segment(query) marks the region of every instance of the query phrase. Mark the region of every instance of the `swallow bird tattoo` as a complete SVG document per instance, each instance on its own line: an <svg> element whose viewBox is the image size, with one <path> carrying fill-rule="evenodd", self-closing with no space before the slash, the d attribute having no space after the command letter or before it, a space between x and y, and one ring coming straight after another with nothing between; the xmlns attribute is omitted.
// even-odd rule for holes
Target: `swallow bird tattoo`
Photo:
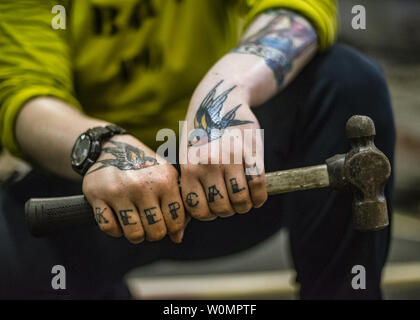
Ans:
<svg viewBox="0 0 420 320"><path fill-rule="evenodd" d="M109 142L115 146L110 147L106 147L102 149L103 152L111 154L116 157L112 159L107 159L96 161L102 165L88 173L89 174L104 168L112 166L117 168L121 170L137 170L156 165L159 164L155 158L146 156L144 151L125 143L110 140Z"/></svg>
<svg viewBox="0 0 420 320"><path fill-rule="evenodd" d="M196 146L203 145L219 138L223 135L225 128L251 123L254 121L246 121L235 119L236 113L241 104L234 107L223 116L221 116L221 111L225 102L228 97L228 95L236 86L231 87L220 94L216 97L216 90L223 81L221 79L202 101L199 108L196 113L194 120L194 129L189 136L188 141L188 146Z"/></svg>

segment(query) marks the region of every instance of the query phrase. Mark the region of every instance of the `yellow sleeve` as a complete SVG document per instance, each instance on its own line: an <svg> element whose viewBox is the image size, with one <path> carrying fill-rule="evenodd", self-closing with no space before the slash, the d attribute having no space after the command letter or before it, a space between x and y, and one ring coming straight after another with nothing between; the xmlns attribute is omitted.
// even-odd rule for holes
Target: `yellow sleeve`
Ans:
<svg viewBox="0 0 420 320"><path fill-rule="evenodd" d="M29 100L37 96L53 96L68 102L74 106L80 108L74 94L70 58L70 52L66 40L66 30L54 30L51 25L52 18L56 15L51 12L53 7L59 1L15 0L2 0L0 4L0 131L0 139L2 146L8 149L14 155L21 156L14 134L15 121L21 107Z"/></svg>
<svg viewBox="0 0 420 320"><path fill-rule="evenodd" d="M318 35L321 51L332 45L335 40L337 32L337 22L336 5L334 0L244 0L247 11L245 26L247 26L261 13L269 9L282 8L298 12L312 23Z"/></svg>

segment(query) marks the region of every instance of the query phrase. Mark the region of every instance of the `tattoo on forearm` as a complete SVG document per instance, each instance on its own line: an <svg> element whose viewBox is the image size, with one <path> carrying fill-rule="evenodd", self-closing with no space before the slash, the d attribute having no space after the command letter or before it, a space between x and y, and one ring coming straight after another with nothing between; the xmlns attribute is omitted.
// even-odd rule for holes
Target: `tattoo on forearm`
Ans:
<svg viewBox="0 0 420 320"><path fill-rule="evenodd" d="M263 58L266 63L273 71L279 87L283 85L286 74L292 70L293 60L300 56L309 45L316 42L317 38L317 34L313 28L307 21L297 14L290 11L282 10L274 10L267 13L273 17L270 20L264 27L254 34L244 39L232 52L256 55Z"/></svg>
<svg viewBox="0 0 420 320"><path fill-rule="evenodd" d="M101 164L101 166L87 173L89 174L104 168L113 166L121 170L139 170L148 167L153 166L159 164L155 158L146 156L144 151L137 148L126 143L110 140L109 142L115 146L102 148L102 152L112 154L115 158L111 159L107 159L96 161Z"/></svg>
<svg viewBox="0 0 420 320"><path fill-rule="evenodd" d="M156 208L157 207L153 207L145 209L144 210L144 211L148 224L151 225L156 223L160 221L161 219L156 220L155 218L156 214L154 211Z"/></svg>
<svg viewBox="0 0 420 320"><path fill-rule="evenodd" d="M110 222L103 216L103 214L107 208L100 209L102 208L99 207L95 207L94 213L96 222L99 224L106 224Z"/></svg>
<svg viewBox="0 0 420 320"><path fill-rule="evenodd" d="M174 220L178 218L178 213L176 212L180 209L180 205L179 202L175 201L176 202L173 202L168 205L169 207L170 213L173 220L174 218Z"/></svg>
<svg viewBox="0 0 420 320"><path fill-rule="evenodd" d="M216 95L216 90L224 80L220 80L210 91L202 101L196 113L194 120L194 129L188 139L188 146L196 146L203 145L219 138L223 135L225 129L229 127L252 123L252 121L246 121L235 119L237 110L241 107L241 104L237 105L231 109L222 116L221 112L225 102L229 94L236 86L234 86L224 91L217 96Z"/></svg>
<svg viewBox="0 0 420 320"><path fill-rule="evenodd" d="M238 193L246 189L245 187L239 188L239 186L237 182L237 179L236 178L232 178L230 179L229 180L232 188L232 192L234 193Z"/></svg>
<svg viewBox="0 0 420 320"><path fill-rule="evenodd" d="M137 223L135 222L130 222L130 219L133 217L127 213L132 212L134 211L131 209L126 209L124 210L119 210L119 214L122 222L124 226L130 225L134 225Z"/></svg>
<svg viewBox="0 0 420 320"><path fill-rule="evenodd" d="M186 199L187 204L191 207L196 207L198 205L199 201L200 200L194 200L199 197L198 196L195 192L191 192L187 194Z"/></svg>
<svg viewBox="0 0 420 320"><path fill-rule="evenodd" d="M215 201L215 196L219 196L222 200L224 198L220 191L216 188L216 185L213 185L208 188L209 189L208 196L208 202L211 203Z"/></svg>

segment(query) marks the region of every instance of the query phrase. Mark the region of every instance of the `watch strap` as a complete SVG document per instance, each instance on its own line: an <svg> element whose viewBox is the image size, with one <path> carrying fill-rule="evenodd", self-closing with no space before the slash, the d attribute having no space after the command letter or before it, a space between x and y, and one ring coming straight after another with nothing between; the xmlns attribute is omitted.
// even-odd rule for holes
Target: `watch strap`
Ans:
<svg viewBox="0 0 420 320"><path fill-rule="evenodd" d="M95 141L104 141L108 139L117 134L126 134L127 132L126 130L118 126L114 125L108 125L104 127L97 127L89 129L86 133L87 134Z"/></svg>

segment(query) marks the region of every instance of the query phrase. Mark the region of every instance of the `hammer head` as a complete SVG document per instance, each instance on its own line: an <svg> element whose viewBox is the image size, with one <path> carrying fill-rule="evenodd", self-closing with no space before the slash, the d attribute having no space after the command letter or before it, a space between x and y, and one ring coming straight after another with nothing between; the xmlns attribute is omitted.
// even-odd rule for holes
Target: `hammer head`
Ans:
<svg viewBox="0 0 420 320"><path fill-rule="evenodd" d="M352 149L345 156L343 170L342 172L346 183L353 193L353 221L356 229L362 231L379 230L389 225L386 199L384 195L384 187L391 174L391 168L388 158L374 145L375 127L373 121L369 117L357 115L349 119L346 126L346 132Z"/></svg>

